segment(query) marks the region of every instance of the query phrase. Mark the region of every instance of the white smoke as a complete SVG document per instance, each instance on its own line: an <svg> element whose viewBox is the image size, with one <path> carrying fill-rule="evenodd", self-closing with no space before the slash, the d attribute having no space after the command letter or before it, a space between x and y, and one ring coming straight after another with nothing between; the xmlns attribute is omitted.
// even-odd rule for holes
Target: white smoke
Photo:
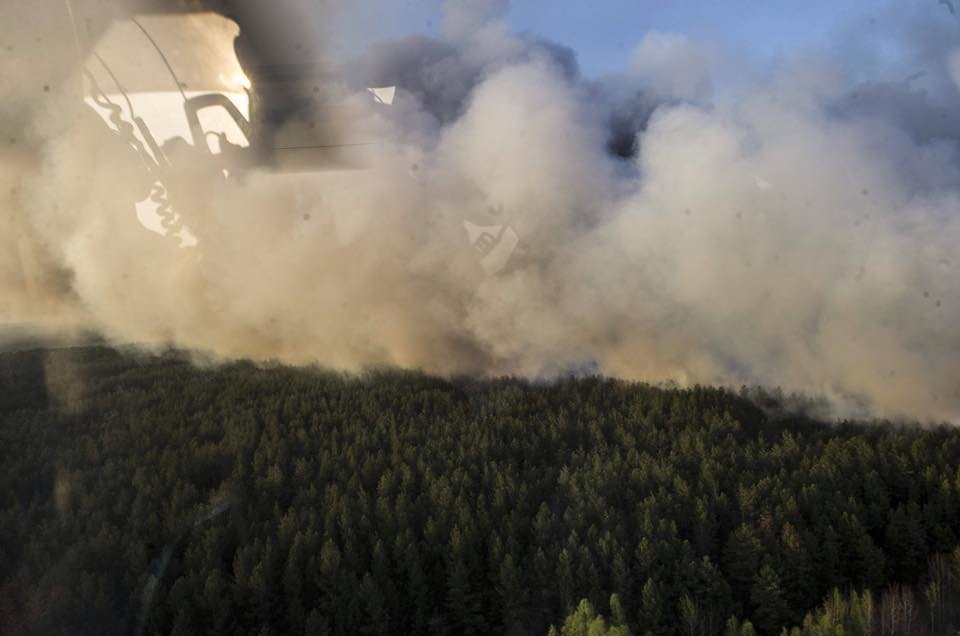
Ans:
<svg viewBox="0 0 960 636"><path fill-rule="evenodd" d="M429 371L543 374L589 366L622 377L661 382L775 385L830 397L840 412L960 420L960 296L956 282L960 233L958 30L918 18L897 28L898 57L888 63L865 42L854 52L788 56L772 72L743 71L734 88L713 75L711 52L679 34L644 35L624 72L595 81L581 78L569 49L506 28L503 3L461 2L450 6L441 38L417 37L378 45L344 68L368 85L399 84L395 113L377 124L384 141L368 170L295 175L253 173L241 184L198 182L182 210L200 243L188 250L143 231L129 207L137 177L97 169L90 152L105 152L100 142L79 138L60 111L37 112L30 129L43 150L34 164L9 147L6 162L18 168L3 219L6 248L0 255L3 319L14 321L70 320L94 327L114 341L185 347L223 356L314 362L351 370L382 363L421 367ZM488 276L470 242L464 225L510 228L522 241L505 268ZM918 80L902 79L918 63L927 74ZM627 159L610 153L612 147L637 150Z"/></svg>

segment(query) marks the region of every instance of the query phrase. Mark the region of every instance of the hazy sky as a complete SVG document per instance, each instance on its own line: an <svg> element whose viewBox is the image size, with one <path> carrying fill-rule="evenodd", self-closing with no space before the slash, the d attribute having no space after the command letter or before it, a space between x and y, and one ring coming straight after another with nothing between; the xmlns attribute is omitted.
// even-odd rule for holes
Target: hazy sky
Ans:
<svg viewBox="0 0 960 636"><path fill-rule="evenodd" d="M701 41L713 40L768 57L798 49L822 47L835 40L838 31L853 26L870 27L871 21L904 11L928 13L960 21L941 0L543 0L515 0L510 4L508 19L514 30L535 32L576 50L581 69L589 76L621 68L643 33L653 30L686 34ZM399 2L371 1L363 4L349 15L348 41L339 44L344 49L357 49L375 39L418 33L435 33L439 30L440 0L407 0ZM960 1L952 0L959 11Z"/></svg>

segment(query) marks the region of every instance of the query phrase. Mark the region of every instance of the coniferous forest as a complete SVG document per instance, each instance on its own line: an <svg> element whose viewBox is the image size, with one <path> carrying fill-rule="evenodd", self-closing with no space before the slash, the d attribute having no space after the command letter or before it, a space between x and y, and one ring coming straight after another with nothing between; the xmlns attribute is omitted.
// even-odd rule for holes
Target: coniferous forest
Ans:
<svg viewBox="0 0 960 636"><path fill-rule="evenodd" d="M200 366L179 352L156 356L91 347L0 354L0 634L656 634L956 634L960 622L960 430L882 422L823 423L785 409L778 393L700 388L670 389L595 377L538 382L515 379L436 378L410 371L378 370L357 375L247 363Z"/></svg>

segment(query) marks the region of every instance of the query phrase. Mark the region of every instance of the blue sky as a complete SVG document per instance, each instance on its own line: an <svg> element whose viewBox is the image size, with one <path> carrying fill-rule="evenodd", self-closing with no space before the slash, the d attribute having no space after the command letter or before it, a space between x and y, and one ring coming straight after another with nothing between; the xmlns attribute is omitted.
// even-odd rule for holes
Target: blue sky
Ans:
<svg viewBox="0 0 960 636"><path fill-rule="evenodd" d="M771 57L800 48L818 48L829 44L841 29L860 23L868 25L871 17L886 15L899 8L922 11L952 19L947 7L938 0L519 0L513 0L507 18L514 30L534 32L571 47L577 52L581 67L588 76L622 68L630 52L645 32L652 30L680 33L696 38L717 41L763 56ZM340 46L352 49L379 38L395 37L417 33L436 34L439 28L442 0L403 0L392 2L374 0L368 3L358 3L347 18L350 24L351 42ZM959 11L960 0L952 0Z"/></svg>
<svg viewBox="0 0 960 636"><path fill-rule="evenodd" d="M577 50L582 68L588 75L621 67L644 32L651 30L683 33L696 39L717 40L765 55L776 55L784 51L827 43L830 34L843 24L876 10L886 3L881 0L618 0L552 2L546 0L524 0L511 5L510 21L516 28L536 30Z"/></svg>

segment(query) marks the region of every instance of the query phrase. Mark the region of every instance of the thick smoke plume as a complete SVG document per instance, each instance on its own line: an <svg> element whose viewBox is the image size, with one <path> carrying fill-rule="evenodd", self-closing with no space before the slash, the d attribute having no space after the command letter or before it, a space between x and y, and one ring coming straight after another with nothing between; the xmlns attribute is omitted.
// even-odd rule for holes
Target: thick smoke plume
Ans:
<svg viewBox="0 0 960 636"><path fill-rule="evenodd" d="M338 61L356 87L398 84L397 103L376 123L379 145L367 170L288 175L253 172L241 183L199 182L180 211L199 242L189 249L143 230L129 202L143 197L139 177L106 160L106 142L83 136L75 122L84 106L68 103L70 77L51 87L23 127L4 126L0 268L0 319L10 322L95 328L114 342L193 348L216 356L273 359L351 369L392 363L437 372L517 373L538 377L585 368L624 377L659 382L777 385L830 398L841 413L960 420L960 145L960 26L935 10L904 9L851 28L836 49L785 56L774 67L761 67L675 34L641 33L627 68L606 78L583 78L572 51L535 35L511 33L504 20L504 3L458 2L446 6L442 35L379 43L355 59ZM486 270L468 228L506 228L520 240L506 263ZM3 92L12 96L38 89L27 77L6 77Z"/></svg>

